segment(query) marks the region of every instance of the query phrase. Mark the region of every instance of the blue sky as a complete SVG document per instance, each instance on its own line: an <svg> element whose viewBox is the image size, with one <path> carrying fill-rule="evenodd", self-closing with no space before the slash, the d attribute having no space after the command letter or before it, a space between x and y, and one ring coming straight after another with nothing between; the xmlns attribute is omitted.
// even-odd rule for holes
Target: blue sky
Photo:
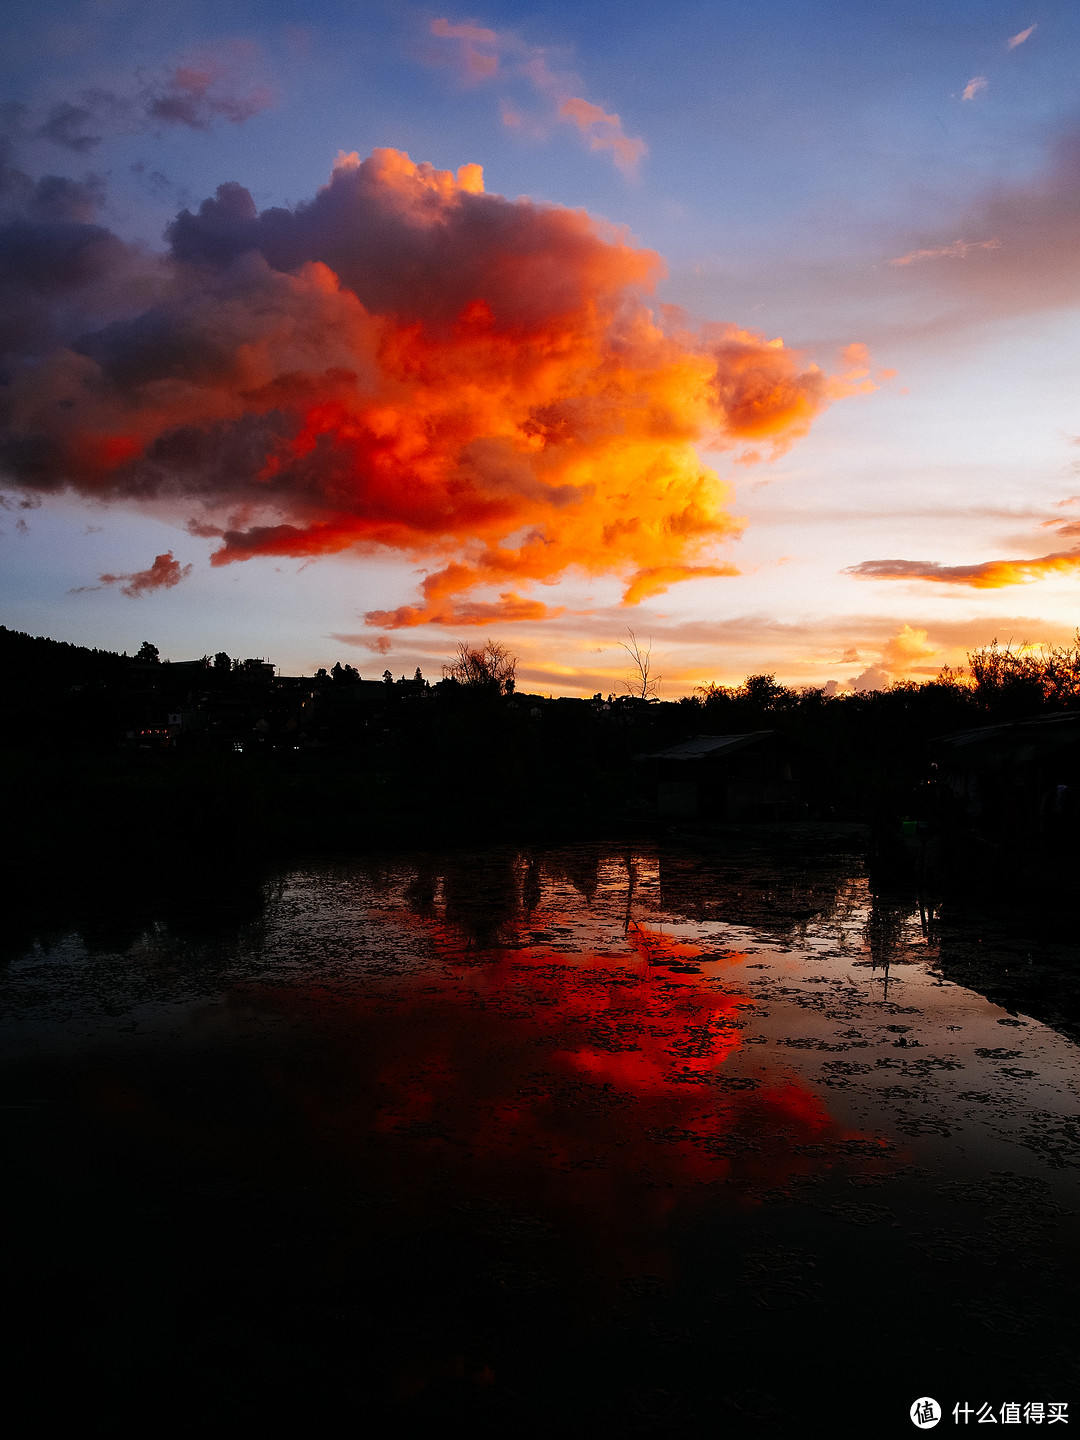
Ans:
<svg viewBox="0 0 1080 1440"><path fill-rule="evenodd" d="M103 198L96 223L159 256L166 224L231 180L249 189L259 209L304 203L326 184L337 153L390 147L445 170L481 164L487 192L584 210L663 256L667 273L649 302L683 306L689 325L728 321L794 348L832 374L846 345L868 346L870 392L835 399L779 457L741 465L730 450L700 453L734 489L729 511L745 523L742 538L718 542L714 557L741 574L693 579L629 608L616 577L568 568L539 591L549 618L491 624L537 689L571 692L619 689L626 627L651 638L670 696L704 679L733 680L767 669L796 683L872 684L929 673L991 638L1064 642L1077 626L1077 568L1016 569L1015 582L988 586L907 573L870 579L847 572L883 558L959 567L1069 553L1076 544L1077 397L1080 201L1069 138L1076 134L1080 12L1066 4L837 4L491 5L459 11L394 4L8 5L2 73L13 164L28 177L93 175ZM177 659L215 649L268 655L290 672L349 657L365 673L437 668L466 632L438 622L375 634L364 614L408 603L426 559L392 550L255 558L211 568L212 539L192 535L164 501L96 500L57 486L40 497L14 474L0 525L2 620L11 627L129 651L149 637ZM196 127L146 114L181 69L214 77ZM193 568L183 582L130 597L98 576L139 574L163 551ZM91 112L65 145L39 132L65 103ZM591 130L558 112L571 96L609 117Z"/></svg>

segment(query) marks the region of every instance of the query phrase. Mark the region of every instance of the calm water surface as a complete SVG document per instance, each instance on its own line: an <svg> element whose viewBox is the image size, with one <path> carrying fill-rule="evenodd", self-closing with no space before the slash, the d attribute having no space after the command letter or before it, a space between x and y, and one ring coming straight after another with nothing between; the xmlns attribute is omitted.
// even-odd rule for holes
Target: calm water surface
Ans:
<svg viewBox="0 0 1080 1440"><path fill-rule="evenodd" d="M453 1420L481 1433L796 1434L826 1413L834 1435L913 1433L907 1407L924 1394L951 1406L1064 1401L1077 1411L1080 1145L1078 1045L1065 1033L950 980L957 944L913 898L874 896L858 863L835 856L812 866L652 847L585 846L323 862L295 869L224 911L193 891L161 922L105 915L39 938L11 958L3 977L4 1105L15 1179L5 1199L8 1264L27 1324L19 1363L76 1389L79 1413L110 1434L151 1416L157 1430L221 1433L274 1419L319 1426L345 1406L359 1424L417 1434ZM981 929L962 938L974 954L1036 978L1040 967L1076 965L1078 952Z"/></svg>

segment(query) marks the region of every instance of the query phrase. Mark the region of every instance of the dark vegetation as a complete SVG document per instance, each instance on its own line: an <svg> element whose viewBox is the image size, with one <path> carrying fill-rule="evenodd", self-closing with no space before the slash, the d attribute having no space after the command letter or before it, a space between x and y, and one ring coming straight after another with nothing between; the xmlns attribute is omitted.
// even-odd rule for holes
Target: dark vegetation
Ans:
<svg viewBox="0 0 1080 1440"><path fill-rule="evenodd" d="M180 865L224 855L256 859L316 849L395 843L440 845L483 838L538 838L602 832L651 819L633 757L693 736L772 729L801 742L809 756L808 817L885 823L924 807L932 739L965 727L1080 706L1080 645L1027 654L996 644L970 655L970 678L945 671L932 682L895 684L882 691L829 697L821 688L791 689L759 674L732 688L710 684L673 703L650 698L647 672L633 694L585 699L550 699L516 690L513 655L493 641L478 648L463 645L442 679L362 679L353 666L337 664L310 677L276 677L267 661L216 656L170 665L148 641L133 658L0 629L0 672L4 679L0 780L9 873L33 873L58 862L72 875L122 864Z"/></svg>

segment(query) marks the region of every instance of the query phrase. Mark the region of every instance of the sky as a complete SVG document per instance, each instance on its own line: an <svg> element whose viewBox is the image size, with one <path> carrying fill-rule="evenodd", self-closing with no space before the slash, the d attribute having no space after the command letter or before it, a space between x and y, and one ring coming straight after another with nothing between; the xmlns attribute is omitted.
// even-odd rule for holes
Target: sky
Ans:
<svg viewBox="0 0 1080 1440"><path fill-rule="evenodd" d="M293 675L341 660L365 674L438 674L459 643L498 639L519 657L519 687L548 694L620 693L632 668L625 644L649 648L665 699L755 673L840 690L929 678L986 643L1070 644L1080 623L1080 102L1080 10L1068 3L841 3L489 4L458 10L398 3L7 3L0 66L0 623L35 634L132 653L147 638L174 660L218 651L267 657Z"/></svg>

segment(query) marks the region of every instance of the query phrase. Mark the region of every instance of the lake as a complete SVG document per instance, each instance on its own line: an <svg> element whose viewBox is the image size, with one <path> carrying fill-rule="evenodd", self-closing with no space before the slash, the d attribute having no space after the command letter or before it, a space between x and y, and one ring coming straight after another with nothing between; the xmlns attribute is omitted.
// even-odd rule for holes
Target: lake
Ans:
<svg viewBox="0 0 1080 1440"><path fill-rule="evenodd" d="M11 935L2 980L5 1271L20 1327L13 1357L48 1415L74 1416L87 1430L233 1433L268 1424L423 1432L454 1423L479 1434L795 1435L817 1420L835 1435L912 1434L911 1402L936 1397L947 1429L1015 1404L1024 1424L1065 1404L1077 1422L1080 1143L1075 942L1025 919L872 884L861 857L834 836L807 858L730 841L718 849L656 842L322 858L267 876L164 877L154 894L93 896Z"/></svg>

